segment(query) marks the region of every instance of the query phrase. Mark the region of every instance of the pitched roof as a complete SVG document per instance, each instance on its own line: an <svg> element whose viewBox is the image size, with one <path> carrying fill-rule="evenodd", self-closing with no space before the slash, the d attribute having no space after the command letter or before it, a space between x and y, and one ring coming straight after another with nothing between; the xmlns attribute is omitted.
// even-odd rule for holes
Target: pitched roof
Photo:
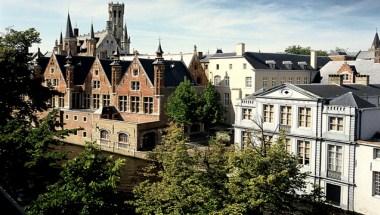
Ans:
<svg viewBox="0 0 380 215"><path fill-rule="evenodd" d="M347 106L358 108L365 108L376 107L376 106L363 99L356 95L351 92L348 92L331 100L329 103L330 105L334 105Z"/></svg>
<svg viewBox="0 0 380 215"><path fill-rule="evenodd" d="M371 48L374 49L376 49L380 47L380 42L379 37L377 31L374 38L374 39L372 43L372 44Z"/></svg>
<svg viewBox="0 0 380 215"><path fill-rule="evenodd" d="M186 79L188 80L192 80L189 72L185 64L181 61L168 60L164 60L163 62L165 66L165 86L170 87L179 85L179 83ZM154 83L154 70L153 63L155 59L149 59L139 58L139 60L144 69L148 76L151 82Z"/></svg>
<svg viewBox="0 0 380 215"><path fill-rule="evenodd" d="M73 78L74 76L74 84L77 85L82 85L92 65L95 60L95 57L83 56L72 56L71 62L74 67L74 73ZM66 69L64 66L66 63L66 55L55 55L56 57L61 70L64 78L66 79Z"/></svg>
<svg viewBox="0 0 380 215"><path fill-rule="evenodd" d="M303 84L299 85L294 85L302 89L310 92L316 95L326 99L332 99L340 96L349 92L351 92L356 95L360 97L376 96L380 96L380 84L375 85L371 85L349 84L341 85L331 84Z"/></svg>
<svg viewBox="0 0 380 215"><path fill-rule="evenodd" d="M111 82L112 78L112 68L110 64L114 61L112 60L107 60L103 59L105 60L100 60L100 62L105 73L109 81ZM121 75L122 77L131 63L131 61L120 61L118 62L121 67L122 74Z"/></svg>
<svg viewBox="0 0 380 215"><path fill-rule="evenodd" d="M66 31L65 38L70 38L74 37L74 36L71 23L70 16L68 12L66 27Z"/></svg>

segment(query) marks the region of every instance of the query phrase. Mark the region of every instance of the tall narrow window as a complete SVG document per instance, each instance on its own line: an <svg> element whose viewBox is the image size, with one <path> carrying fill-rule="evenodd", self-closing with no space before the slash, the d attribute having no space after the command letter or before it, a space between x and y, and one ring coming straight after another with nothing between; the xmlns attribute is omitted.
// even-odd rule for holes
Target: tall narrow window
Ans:
<svg viewBox="0 0 380 215"><path fill-rule="evenodd" d="M84 103L85 107L86 108L90 108L91 102L91 95L86 93L85 96L85 105Z"/></svg>
<svg viewBox="0 0 380 215"><path fill-rule="evenodd" d="M140 102L140 97L135 96L131 96L131 106L130 111L134 113L138 113L139 112Z"/></svg>
<svg viewBox="0 0 380 215"><path fill-rule="evenodd" d="M92 87L96 89L99 88L100 88L100 81L98 80L93 80L93 86Z"/></svg>
<svg viewBox="0 0 380 215"><path fill-rule="evenodd" d="M374 171L373 172L373 191L374 195L380 195L380 172Z"/></svg>
<svg viewBox="0 0 380 215"><path fill-rule="evenodd" d="M127 101L128 97L126 96L119 96L119 111L125 112L126 110L127 112L127 107L128 103Z"/></svg>
<svg viewBox="0 0 380 215"><path fill-rule="evenodd" d="M228 93L224 93L224 104L225 106L229 106L230 102L230 94Z"/></svg>
<svg viewBox="0 0 380 215"><path fill-rule="evenodd" d="M286 138L285 141L285 148L288 153L292 153L292 149L291 140L288 138Z"/></svg>
<svg viewBox="0 0 380 215"><path fill-rule="evenodd" d="M228 75L226 75L225 78L225 86L229 86L230 84L230 79Z"/></svg>
<svg viewBox="0 0 380 215"><path fill-rule="evenodd" d="M307 128L311 127L311 108L301 107L299 109L299 127L309 127Z"/></svg>
<svg viewBox="0 0 380 215"><path fill-rule="evenodd" d="M138 81L132 81L131 84L131 89L136 91L139 90L140 90L140 82Z"/></svg>
<svg viewBox="0 0 380 215"><path fill-rule="evenodd" d="M280 109L280 124L283 125L291 126L292 110L291 106L281 106Z"/></svg>
<svg viewBox="0 0 380 215"><path fill-rule="evenodd" d="M303 84L308 84L308 77L304 77Z"/></svg>
<svg viewBox="0 0 380 215"><path fill-rule="evenodd" d="M144 97L144 113L148 113L149 114L153 113L153 98L151 97Z"/></svg>
<svg viewBox="0 0 380 215"><path fill-rule="evenodd" d="M332 178L340 180L342 171L342 146L330 145L328 145L328 169L327 176L330 178Z"/></svg>
<svg viewBox="0 0 380 215"><path fill-rule="evenodd" d="M64 107L64 94L59 94L59 107Z"/></svg>
<svg viewBox="0 0 380 215"><path fill-rule="evenodd" d="M268 86L268 78L267 77L263 77L262 82L262 86L263 88L267 88Z"/></svg>
<svg viewBox="0 0 380 215"><path fill-rule="evenodd" d="M297 143L297 150L298 160L299 164L308 165L309 165L310 161L310 142L308 141L304 141L298 140Z"/></svg>
<svg viewBox="0 0 380 215"><path fill-rule="evenodd" d="M216 64L216 70L219 70L219 64Z"/></svg>
<svg viewBox="0 0 380 215"><path fill-rule="evenodd" d="M270 123L274 121L273 117L274 115L274 106L272 105L263 105L263 110L264 122L268 122Z"/></svg>
<svg viewBox="0 0 380 215"><path fill-rule="evenodd" d="M329 130L332 131L343 131L343 117L329 117Z"/></svg>
<svg viewBox="0 0 380 215"><path fill-rule="evenodd" d="M109 132L105 130L101 130L100 133L100 144L107 145L108 145L109 137Z"/></svg>
<svg viewBox="0 0 380 215"><path fill-rule="evenodd" d="M229 68L231 71L232 67L232 64L229 64Z"/></svg>
<svg viewBox="0 0 380 215"><path fill-rule="evenodd" d="M272 87L276 86L277 85L277 81L276 77L272 77Z"/></svg>
<svg viewBox="0 0 380 215"><path fill-rule="evenodd" d="M93 107L94 109L98 109L100 106L100 95L98 94L93 94Z"/></svg>
<svg viewBox="0 0 380 215"><path fill-rule="evenodd" d="M242 143L246 144L246 145L251 143L251 133L247 131L243 131L241 132L242 138Z"/></svg>
<svg viewBox="0 0 380 215"><path fill-rule="evenodd" d="M110 106L110 95L103 95L103 102L102 100L103 107L107 107Z"/></svg>
<svg viewBox="0 0 380 215"><path fill-rule="evenodd" d="M247 69L247 64L245 63L243 63L243 69Z"/></svg>
<svg viewBox="0 0 380 215"><path fill-rule="evenodd" d="M296 84L301 84L301 77L297 77L296 80Z"/></svg>
<svg viewBox="0 0 380 215"><path fill-rule="evenodd" d="M245 77L245 87L252 87L252 77Z"/></svg>

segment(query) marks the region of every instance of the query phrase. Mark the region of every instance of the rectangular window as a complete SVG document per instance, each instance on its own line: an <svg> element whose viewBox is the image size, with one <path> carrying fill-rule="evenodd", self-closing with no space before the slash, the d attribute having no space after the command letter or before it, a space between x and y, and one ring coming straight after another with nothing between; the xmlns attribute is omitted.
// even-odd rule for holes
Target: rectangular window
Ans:
<svg viewBox="0 0 380 215"><path fill-rule="evenodd" d="M297 143L297 152L298 160L299 164L305 165L309 165L310 159L310 142L308 141L304 141L298 140Z"/></svg>
<svg viewBox="0 0 380 215"><path fill-rule="evenodd" d="M50 71L52 73L54 73L54 68L51 68Z"/></svg>
<svg viewBox="0 0 380 215"><path fill-rule="evenodd" d="M232 64L229 64L229 68L231 71L232 67Z"/></svg>
<svg viewBox="0 0 380 215"><path fill-rule="evenodd" d="M93 94L93 107L94 109L98 109L100 105L99 106L100 102L100 95L98 94Z"/></svg>
<svg viewBox="0 0 380 215"><path fill-rule="evenodd" d="M58 79L52 79L52 86L58 86Z"/></svg>
<svg viewBox="0 0 380 215"><path fill-rule="evenodd" d="M343 117L329 117L329 131L343 131Z"/></svg>
<svg viewBox="0 0 380 215"><path fill-rule="evenodd" d="M306 84L308 84L308 77L304 77L303 83Z"/></svg>
<svg viewBox="0 0 380 215"><path fill-rule="evenodd" d="M252 87L252 77L245 77L245 87Z"/></svg>
<svg viewBox="0 0 380 215"><path fill-rule="evenodd" d="M125 112L126 110L127 112L128 103L128 99L127 101L128 97L126 96L119 96L119 111Z"/></svg>
<svg viewBox="0 0 380 215"><path fill-rule="evenodd" d="M83 121L86 122L87 122L87 118L85 117L83 117Z"/></svg>
<svg viewBox="0 0 380 215"><path fill-rule="evenodd" d="M76 122L78 120L78 116L74 115L76 116L73 117Z"/></svg>
<svg viewBox="0 0 380 215"><path fill-rule="evenodd" d="M216 64L216 70L219 70L219 64Z"/></svg>
<svg viewBox="0 0 380 215"><path fill-rule="evenodd" d="M138 81L132 81L131 84L131 89L133 90L137 90L135 91L140 90L140 82Z"/></svg>
<svg viewBox="0 0 380 215"><path fill-rule="evenodd" d="M82 136L85 137L87 136L87 133L84 131L83 130Z"/></svg>
<svg viewBox="0 0 380 215"><path fill-rule="evenodd" d="M268 87L268 78L267 77L263 77L262 82L262 87L264 88Z"/></svg>
<svg viewBox="0 0 380 215"><path fill-rule="evenodd" d="M326 184L326 200L331 203L336 205L340 205L341 193L341 188L340 186L327 183Z"/></svg>
<svg viewBox="0 0 380 215"><path fill-rule="evenodd" d="M250 120L252 116L252 109L247 108L243 108L242 110L243 116L242 117L243 119L247 119Z"/></svg>
<svg viewBox="0 0 380 215"><path fill-rule="evenodd" d="M342 146L330 145L328 145L328 172L327 174L329 178L332 178L340 180L342 171L342 154L343 156L342 150Z"/></svg>
<svg viewBox="0 0 380 215"><path fill-rule="evenodd" d="M286 82L286 78L284 77L282 77L280 83L283 84Z"/></svg>
<svg viewBox="0 0 380 215"><path fill-rule="evenodd" d="M311 108L301 107L299 109L298 117L298 121L299 127L307 127L307 128L311 127Z"/></svg>
<svg viewBox="0 0 380 215"><path fill-rule="evenodd" d="M291 140L287 138L285 140L285 148L288 153L292 153L292 151Z"/></svg>
<svg viewBox="0 0 380 215"><path fill-rule="evenodd" d="M297 77L296 80L296 84L301 84L301 77Z"/></svg>
<svg viewBox="0 0 380 215"><path fill-rule="evenodd" d="M135 96L131 96L131 109L130 107L131 112L136 113L140 112L139 111L140 103L140 97Z"/></svg>
<svg viewBox="0 0 380 215"><path fill-rule="evenodd" d="M274 113L274 106L272 105L263 105L263 110L264 122L268 122L271 123L275 120L273 119Z"/></svg>
<svg viewBox="0 0 380 215"><path fill-rule="evenodd" d="M373 189L374 195L380 195L380 172L374 171L373 172Z"/></svg>
<svg viewBox="0 0 380 215"><path fill-rule="evenodd" d="M277 81L275 77L272 77L271 81L272 79L272 87L276 86L277 85Z"/></svg>
<svg viewBox="0 0 380 215"><path fill-rule="evenodd" d="M227 106L230 104L230 94L228 93L224 93L224 105Z"/></svg>
<svg viewBox="0 0 380 215"><path fill-rule="evenodd" d="M288 84L289 83L293 84L293 79L294 78L290 77L289 78Z"/></svg>
<svg viewBox="0 0 380 215"><path fill-rule="evenodd" d="M251 143L251 133L246 131L242 131L241 133L242 137L242 143L247 144Z"/></svg>
<svg viewBox="0 0 380 215"><path fill-rule="evenodd" d="M380 159L380 148L375 148L374 151L374 159Z"/></svg>
<svg viewBox="0 0 380 215"><path fill-rule="evenodd" d="M245 63L243 63L243 69L247 69L247 64Z"/></svg>
<svg viewBox="0 0 380 215"><path fill-rule="evenodd" d="M293 109L289 106L281 106L280 109L280 124L283 125L291 126L292 110Z"/></svg>
<svg viewBox="0 0 380 215"><path fill-rule="evenodd" d="M149 114L153 113L153 98L151 97L144 97L144 113L148 113Z"/></svg>
<svg viewBox="0 0 380 215"><path fill-rule="evenodd" d="M107 107L110 106L110 95L103 95L102 100L103 107Z"/></svg>
<svg viewBox="0 0 380 215"><path fill-rule="evenodd" d="M51 99L51 107L55 108L56 106L56 96L52 96Z"/></svg>
<svg viewBox="0 0 380 215"><path fill-rule="evenodd" d="M226 75L225 78L225 86L229 86L230 82L229 76Z"/></svg>
<svg viewBox="0 0 380 215"><path fill-rule="evenodd" d="M64 107L64 94L60 94L58 97L59 107Z"/></svg>
<svg viewBox="0 0 380 215"><path fill-rule="evenodd" d="M98 89L96 88L100 88L100 81L98 80L93 80L93 88Z"/></svg>

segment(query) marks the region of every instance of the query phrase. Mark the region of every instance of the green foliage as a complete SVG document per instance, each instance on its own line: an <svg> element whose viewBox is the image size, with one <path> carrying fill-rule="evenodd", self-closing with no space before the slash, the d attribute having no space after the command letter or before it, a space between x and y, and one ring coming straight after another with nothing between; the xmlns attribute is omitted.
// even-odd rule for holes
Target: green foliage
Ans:
<svg viewBox="0 0 380 215"><path fill-rule="evenodd" d="M2 37L0 37L0 78L1 82L0 89L0 124L5 124L9 120L15 117L29 119L34 118L33 113L34 111L46 108L45 102L50 96L50 90L40 84L42 80L33 78L33 68L30 63L32 59L31 55L28 52L28 48L34 43L40 43L39 33L35 29L31 28L24 31L16 31L11 29L9 33Z"/></svg>
<svg viewBox="0 0 380 215"><path fill-rule="evenodd" d="M21 203L26 204L40 193L46 190L46 186L56 181L61 167L59 162L65 158L65 154L61 152L51 150L51 147L60 144L59 138L63 137L72 131L64 130L56 130L57 122L57 111L53 111L45 118L39 121L38 125L33 128L30 122L20 119L13 119L4 125L0 125L0 161L3 165L0 165L0 172L4 173L0 175L0 184L15 198L19 199Z"/></svg>
<svg viewBox="0 0 380 215"><path fill-rule="evenodd" d="M310 47L303 47L299 45L291 45L293 46L288 46L285 50L286 53L296 54L303 55L310 55L311 49ZM328 56L328 53L325 51L320 50L316 50L317 57L318 56Z"/></svg>
<svg viewBox="0 0 380 215"><path fill-rule="evenodd" d="M222 107L220 103L220 96L213 85L209 82L208 84L204 91L202 92L200 100L201 116L201 121L205 124L205 128L209 128L211 126L210 125L218 123L222 121L223 113Z"/></svg>
<svg viewBox="0 0 380 215"><path fill-rule="evenodd" d="M65 164L59 181L49 187L47 192L39 196L28 209L28 214L121 214L125 207L121 197L117 191L117 186L120 179L120 167L124 164L124 160L120 159L115 160L110 156L106 156L102 155L101 151L92 144L88 144L79 156L69 161Z"/></svg>

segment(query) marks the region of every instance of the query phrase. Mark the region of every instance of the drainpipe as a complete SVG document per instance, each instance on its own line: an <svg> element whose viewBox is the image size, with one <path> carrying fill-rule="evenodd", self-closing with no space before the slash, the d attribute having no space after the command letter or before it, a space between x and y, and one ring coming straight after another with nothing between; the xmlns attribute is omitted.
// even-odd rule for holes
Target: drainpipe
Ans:
<svg viewBox="0 0 380 215"><path fill-rule="evenodd" d="M323 109L324 107L323 100L320 100L321 104L321 113L320 118L321 116L321 121L320 128L321 126L320 135L319 141L320 149L320 153L319 151L320 155L318 156L320 156L319 163L319 173L321 173L321 162L322 158L321 160L322 152L322 134L323 118ZM321 181L319 178L318 184L319 186L321 185Z"/></svg>

